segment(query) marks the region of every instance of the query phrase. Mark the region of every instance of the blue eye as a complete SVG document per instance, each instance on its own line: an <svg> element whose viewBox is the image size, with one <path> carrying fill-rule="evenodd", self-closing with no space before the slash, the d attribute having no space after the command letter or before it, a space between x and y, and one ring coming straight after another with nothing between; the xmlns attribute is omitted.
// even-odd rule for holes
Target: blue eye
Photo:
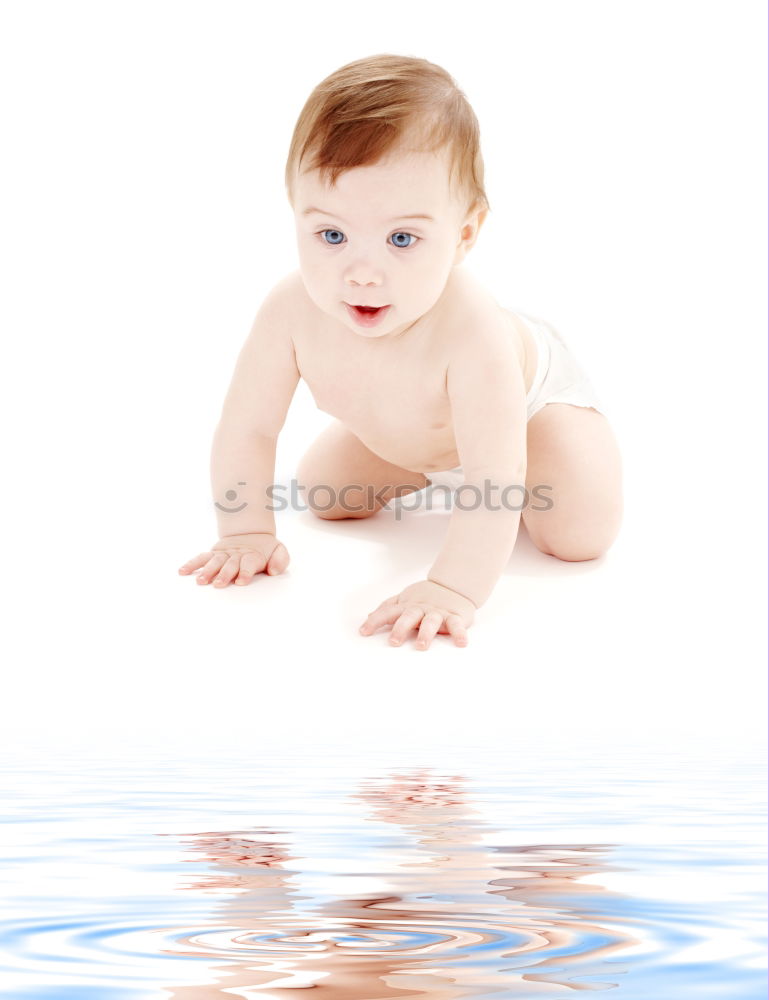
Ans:
<svg viewBox="0 0 769 1000"><path fill-rule="evenodd" d="M393 246L400 249L406 249L412 246L420 239L412 234L404 232L398 232L391 235ZM319 232L321 238L328 246L340 246L345 240L344 234L340 231L335 229L326 229Z"/></svg>

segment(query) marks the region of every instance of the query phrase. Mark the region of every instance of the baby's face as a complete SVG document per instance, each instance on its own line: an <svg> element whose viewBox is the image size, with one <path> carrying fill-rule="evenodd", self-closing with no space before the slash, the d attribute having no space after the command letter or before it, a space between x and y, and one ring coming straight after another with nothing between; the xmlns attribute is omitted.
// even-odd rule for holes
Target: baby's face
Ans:
<svg viewBox="0 0 769 1000"><path fill-rule="evenodd" d="M354 168L342 174L333 188L321 183L318 170L304 172L294 180L294 206L301 274L308 293L318 308L364 338L398 337L429 311L440 298L453 266L464 257L463 228L469 217L465 205L449 189L449 156L445 149L437 153L399 152L371 166ZM354 306L388 307L365 317Z"/></svg>

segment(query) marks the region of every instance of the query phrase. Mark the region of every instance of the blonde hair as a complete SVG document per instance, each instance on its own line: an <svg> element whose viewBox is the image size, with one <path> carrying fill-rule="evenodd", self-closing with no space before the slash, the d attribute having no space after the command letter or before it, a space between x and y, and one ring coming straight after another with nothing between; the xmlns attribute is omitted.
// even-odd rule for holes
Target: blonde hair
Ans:
<svg viewBox="0 0 769 1000"><path fill-rule="evenodd" d="M293 179L307 159L306 170L319 169L322 182L333 186L340 175L349 169L376 163L388 153L413 138L415 148L434 152L447 146L450 156L450 185L456 175L459 189L468 198L468 207L490 207L484 188L484 167L480 149L480 130L476 116L465 96L449 73L439 66L421 58L388 54L377 54L346 64L324 79L310 94L295 125L285 169L285 181L289 200L293 205Z"/></svg>

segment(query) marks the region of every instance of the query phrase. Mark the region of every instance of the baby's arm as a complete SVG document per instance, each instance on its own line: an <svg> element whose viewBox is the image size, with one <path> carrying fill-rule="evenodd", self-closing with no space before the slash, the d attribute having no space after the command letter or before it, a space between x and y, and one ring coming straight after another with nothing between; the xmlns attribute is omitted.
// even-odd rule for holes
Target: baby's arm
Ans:
<svg viewBox="0 0 769 1000"><path fill-rule="evenodd" d="M274 501L266 492L274 480L277 440L300 376L296 363L291 332L295 314L291 287L292 275L274 286L260 307L249 335L240 352L213 439L210 465L211 481L220 540L211 550L201 553L180 568L179 573L187 574L203 566L198 582L207 583L215 578L218 584L225 585L237 576L239 582L247 582L253 575L268 568L280 573L288 563L287 552L275 536Z"/></svg>
<svg viewBox="0 0 769 1000"><path fill-rule="evenodd" d="M509 558L516 540L523 505L526 474L526 390L520 363L511 338L501 336L493 342L499 346L489 351L487 339L476 341L470 335L457 345L448 367L447 384L458 454L465 473L465 486L477 489L458 488L445 542L427 578L461 594L480 607L491 593Z"/></svg>

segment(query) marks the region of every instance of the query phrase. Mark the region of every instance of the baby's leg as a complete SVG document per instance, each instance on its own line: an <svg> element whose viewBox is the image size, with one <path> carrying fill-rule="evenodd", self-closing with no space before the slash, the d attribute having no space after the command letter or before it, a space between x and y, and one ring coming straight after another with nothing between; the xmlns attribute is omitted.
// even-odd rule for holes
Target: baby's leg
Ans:
<svg viewBox="0 0 769 1000"><path fill-rule="evenodd" d="M336 421L321 433L302 458L297 469L298 486L305 487L300 494L301 501L317 516L325 519L364 518L376 513L394 496L402 496L424 488L428 485L428 479L419 472L410 471L385 461L369 449L340 422Z"/></svg>
<svg viewBox="0 0 769 1000"><path fill-rule="evenodd" d="M594 409L565 403L550 403L534 414L527 424L527 470L526 483L530 500L521 517L534 544L542 551L567 561L578 561L596 558L606 552L618 534L623 513L622 468L618 444L607 418ZM553 501L550 509L536 510L546 506L548 499Z"/></svg>

